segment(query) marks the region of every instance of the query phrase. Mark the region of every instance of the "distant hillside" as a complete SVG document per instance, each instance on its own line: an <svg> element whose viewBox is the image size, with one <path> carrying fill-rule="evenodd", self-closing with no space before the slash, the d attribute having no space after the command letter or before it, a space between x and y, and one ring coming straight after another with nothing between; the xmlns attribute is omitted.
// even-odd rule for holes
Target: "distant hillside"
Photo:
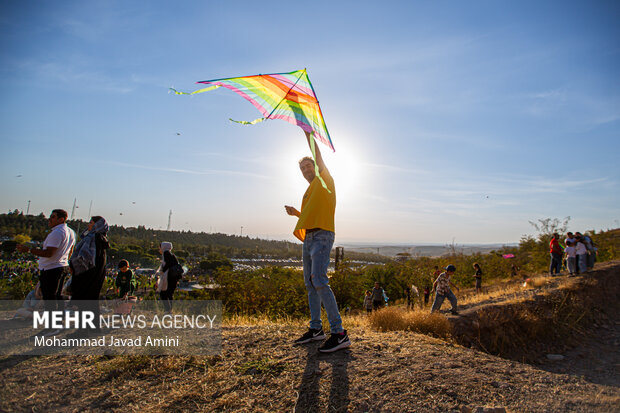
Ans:
<svg viewBox="0 0 620 413"><path fill-rule="evenodd" d="M383 245L359 244L353 243L347 244L343 244L347 251L362 253L374 253L389 257L396 257L399 255L408 254L412 257L439 257L454 253L467 255L480 254L485 254L490 252L499 250L506 246L516 246L516 244L507 245L501 244L473 245L413 245L409 244L405 245Z"/></svg>
<svg viewBox="0 0 620 413"><path fill-rule="evenodd" d="M203 256L212 252L220 253L229 257L246 258L251 258L268 256L282 258L301 258L302 250L301 244L287 241L268 240L228 234L185 231L174 231L156 230L142 226L134 227L126 227L114 225L110 227L108 236L114 248L129 247L133 250L154 256L158 254L157 249L161 241L169 241L173 243L177 251L182 250L190 255ZM17 210L7 214L0 214L0 237L13 237L19 234L29 235L33 241L42 241L48 232L47 219L43 214L37 215L25 215ZM347 258L371 261L383 261L381 257L376 255L371 253L347 253ZM69 220L68 225L77 232L86 229L87 223L80 220Z"/></svg>

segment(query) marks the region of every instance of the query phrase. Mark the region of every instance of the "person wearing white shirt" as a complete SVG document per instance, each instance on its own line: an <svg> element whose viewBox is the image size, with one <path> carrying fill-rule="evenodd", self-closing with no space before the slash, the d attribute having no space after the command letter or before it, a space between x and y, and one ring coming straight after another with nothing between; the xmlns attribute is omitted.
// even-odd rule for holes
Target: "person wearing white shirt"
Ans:
<svg viewBox="0 0 620 413"><path fill-rule="evenodd" d="M587 270L587 249L582 237L577 237L575 246L577 258L577 265L579 273L585 273Z"/></svg>
<svg viewBox="0 0 620 413"><path fill-rule="evenodd" d="M573 241L568 240L567 245L564 251L566 255L567 259L567 267L570 275L574 275L576 272L576 249Z"/></svg>
<svg viewBox="0 0 620 413"><path fill-rule="evenodd" d="M44 301L45 310L50 311L62 309L59 304L61 298L60 294L64 279L68 271L68 260L72 252L76 239L74 231L67 226L65 222L68 215L66 211L61 209L54 209L48 219L48 226L52 229L44 240L42 248L35 248L24 245L18 245L17 248L20 252L28 252L39 257L39 267L40 273L39 278L42 297Z"/></svg>

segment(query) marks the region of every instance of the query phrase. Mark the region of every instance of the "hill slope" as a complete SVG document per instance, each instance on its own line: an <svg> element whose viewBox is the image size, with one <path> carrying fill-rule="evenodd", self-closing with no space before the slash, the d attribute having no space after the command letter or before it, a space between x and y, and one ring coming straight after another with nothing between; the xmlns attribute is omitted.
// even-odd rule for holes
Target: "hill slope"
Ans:
<svg viewBox="0 0 620 413"><path fill-rule="evenodd" d="M0 389L3 395L0 405L1 411L108 411L112 410L171 411L355 411L422 412L453 411L480 406L503 407L510 411L538 411L555 412L578 411L616 411L620 403L620 390L617 381L620 363L617 347L610 343L620 332L620 317L605 319L583 334L593 337L590 342L578 340L577 346L565 346L565 360L556 362L540 359L537 364L528 364L410 332L376 332L362 325L348 329L354 345L349 349L326 356L317 352L318 344L298 347L291 346L290 341L305 330L301 325L268 325L224 327L223 354L213 357L112 357L98 356L76 357L5 357L0 359ZM585 277L620 277L620 262L599 265L594 273ZM466 310L464 321L489 304ZM506 306L514 305L514 297L507 297Z"/></svg>

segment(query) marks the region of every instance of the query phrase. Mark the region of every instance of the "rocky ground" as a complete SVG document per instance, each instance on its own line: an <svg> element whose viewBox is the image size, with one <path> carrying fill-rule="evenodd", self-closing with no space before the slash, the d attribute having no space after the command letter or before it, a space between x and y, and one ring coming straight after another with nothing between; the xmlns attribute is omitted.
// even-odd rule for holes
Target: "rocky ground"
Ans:
<svg viewBox="0 0 620 413"><path fill-rule="evenodd" d="M430 412L468 411L482 406L503 408L515 412L620 412L620 362L619 347L620 317L591 326L593 333L561 354L562 360L551 360L543 356L537 362L528 364L488 354L482 351L411 332L377 332L363 326L350 328L352 348L327 355L317 353L318 344L295 347L289 343L304 331L302 326L272 325L225 327L222 354L213 357L83 356L0 357L0 411L198 411L399 412L405 411ZM616 262L600 268L604 271L620 275L620 263Z"/></svg>

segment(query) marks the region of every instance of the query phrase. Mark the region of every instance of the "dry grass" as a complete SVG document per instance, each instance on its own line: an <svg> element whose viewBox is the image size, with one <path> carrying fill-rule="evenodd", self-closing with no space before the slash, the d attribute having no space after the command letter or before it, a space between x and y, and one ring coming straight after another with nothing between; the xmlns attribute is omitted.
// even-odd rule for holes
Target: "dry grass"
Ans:
<svg viewBox="0 0 620 413"><path fill-rule="evenodd" d="M224 316L222 324L225 327L238 327L261 326L286 325L289 326L301 326L307 324L307 321L300 318L289 317L287 316L271 317L264 315L246 315L234 314L236 315Z"/></svg>
<svg viewBox="0 0 620 413"><path fill-rule="evenodd" d="M310 319L304 317L300 318L290 317L269 317L262 315L234 315L224 317L222 325L225 327L240 327L271 326L281 326L306 327ZM349 315L345 315L341 314L343 325L346 329L359 327L364 328L368 327L368 321L369 317L365 314ZM327 317L324 311L322 313L322 320L323 326L327 328L329 324Z"/></svg>
<svg viewBox="0 0 620 413"><path fill-rule="evenodd" d="M450 337L452 329L450 322L442 315L438 313L431 314L428 310L420 310L408 311L398 308L392 307L388 307L375 312L369 318L369 322L372 328L378 331L410 331L446 339Z"/></svg>
<svg viewBox="0 0 620 413"><path fill-rule="evenodd" d="M530 288L541 288L549 284L549 278L545 276L540 276L538 277L534 277L529 279L523 286L525 288L529 287Z"/></svg>
<svg viewBox="0 0 620 413"><path fill-rule="evenodd" d="M401 308L393 307L387 307L369 315L365 313L342 316L343 326L347 329L353 329L357 328L366 329L371 328L377 331L410 331L441 338L450 338L451 327L446 317L440 314L430 314L428 309L424 310L407 311ZM287 317L271 318L264 316L255 316L236 315L223 318L223 327L254 327L259 326L266 327L281 326L306 327L309 319ZM322 317L323 326L327 328L329 324L324 311Z"/></svg>
<svg viewBox="0 0 620 413"><path fill-rule="evenodd" d="M500 299L504 301L512 295L515 299L515 301L518 301L517 297L525 290L534 289L538 289L546 287L550 283L550 278L546 276L539 276L535 277L527 278L527 282L523 282L515 280L506 283L496 284L483 289L483 293L477 294L469 294L459 297L459 305L475 305Z"/></svg>

